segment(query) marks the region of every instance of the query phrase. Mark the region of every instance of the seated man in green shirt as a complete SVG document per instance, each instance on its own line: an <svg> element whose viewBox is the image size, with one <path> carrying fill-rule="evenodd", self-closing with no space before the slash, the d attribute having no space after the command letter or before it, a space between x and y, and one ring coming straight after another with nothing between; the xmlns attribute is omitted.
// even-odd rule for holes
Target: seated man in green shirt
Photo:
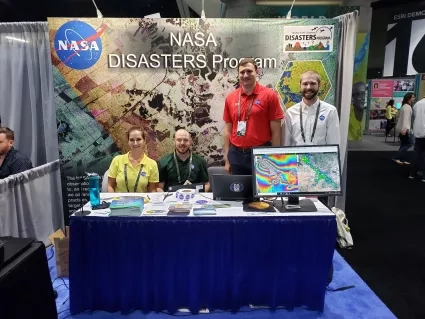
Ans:
<svg viewBox="0 0 425 319"><path fill-rule="evenodd" d="M175 151L162 157L158 162L159 178L159 187L158 191L168 191L170 186L204 183L204 191L208 192L210 188L208 181L209 180L208 175L206 160L201 156L193 153L190 148L192 144L192 140L189 132L184 129L180 129L174 134L175 146Z"/></svg>

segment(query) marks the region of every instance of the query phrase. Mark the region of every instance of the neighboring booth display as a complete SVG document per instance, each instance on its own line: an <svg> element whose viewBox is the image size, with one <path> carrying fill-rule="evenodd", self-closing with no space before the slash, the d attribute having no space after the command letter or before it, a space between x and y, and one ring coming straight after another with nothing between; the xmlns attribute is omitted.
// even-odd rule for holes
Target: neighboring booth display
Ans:
<svg viewBox="0 0 425 319"><path fill-rule="evenodd" d="M350 114L348 136L348 140L361 140L363 135L364 125L364 121L366 109L367 73L369 42L369 33L357 33L356 42L356 52L354 64L353 84L352 93L352 100L350 108Z"/></svg>
<svg viewBox="0 0 425 319"><path fill-rule="evenodd" d="M421 73L421 74L416 75L416 79L417 87L416 92L417 100L419 100L425 98L425 73Z"/></svg>
<svg viewBox="0 0 425 319"><path fill-rule="evenodd" d="M369 81L368 113L369 115L367 119L368 123L367 127L370 134L371 133L385 130L387 121L385 115L387 102L393 99L398 110L401 108L403 98L408 92L415 93L417 87L415 78L396 78L392 79L387 79L373 80Z"/></svg>
<svg viewBox="0 0 425 319"><path fill-rule="evenodd" d="M237 87L237 68L239 60L245 57L254 57L259 65L259 81L262 85L272 87L278 92L285 107L289 108L300 101L299 84L300 75L307 70L315 70L321 75L322 83L319 97L330 104L335 104L336 75L338 52L338 19L276 20L210 19L136 19L132 18L114 19L95 19L48 18L50 34L58 128L65 219L88 199L88 181L85 172L93 172L103 176L114 156L128 151L127 130L133 125L141 125L149 136L148 147L148 156L156 160L174 149L173 135L176 129L184 127L192 133L195 152L205 157L209 165L216 165L223 162L222 132L224 127L222 117L226 95Z"/></svg>

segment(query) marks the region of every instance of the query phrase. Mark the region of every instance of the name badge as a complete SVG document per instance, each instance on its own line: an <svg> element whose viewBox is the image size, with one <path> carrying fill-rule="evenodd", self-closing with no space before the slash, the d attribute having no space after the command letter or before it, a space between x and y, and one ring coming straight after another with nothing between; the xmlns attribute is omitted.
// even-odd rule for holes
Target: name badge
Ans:
<svg viewBox="0 0 425 319"><path fill-rule="evenodd" d="M246 121L238 121L237 126L237 136L245 136L246 130Z"/></svg>

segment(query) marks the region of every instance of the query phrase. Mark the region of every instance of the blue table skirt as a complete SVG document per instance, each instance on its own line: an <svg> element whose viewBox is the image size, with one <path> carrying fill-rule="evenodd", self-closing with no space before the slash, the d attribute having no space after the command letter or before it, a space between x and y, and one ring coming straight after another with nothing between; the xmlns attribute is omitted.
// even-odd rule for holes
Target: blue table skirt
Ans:
<svg viewBox="0 0 425 319"><path fill-rule="evenodd" d="M240 218L214 217L155 217L70 217L70 311L74 314L87 310L98 310L127 312L136 309L147 311L167 311L174 313L178 308L185 307L196 313L203 307L236 311L247 304L267 305L271 307L284 306L289 308L304 306L312 310L323 311L325 291L336 240L336 222L334 216L312 217L244 217Z"/></svg>

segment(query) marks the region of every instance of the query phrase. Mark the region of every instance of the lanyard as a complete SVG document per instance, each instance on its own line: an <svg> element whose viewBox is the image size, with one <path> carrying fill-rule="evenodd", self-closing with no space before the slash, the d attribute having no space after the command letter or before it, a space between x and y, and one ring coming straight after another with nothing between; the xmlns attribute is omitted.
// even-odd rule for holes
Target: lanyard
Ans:
<svg viewBox="0 0 425 319"><path fill-rule="evenodd" d="M250 115L253 104L255 97L255 95L254 94L252 99L246 115L245 121L248 121L248 119ZM240 121L241 112L240 108L241 100L241 93L239 94L238 107L238 121Z"/></svg>
<svg viewBox="0 0 425 319"><path fill-rule="evenodd" d="M143 167L143 165L141 165L134 187L134 193L136 193L136 192L140 177ZM127 164L125 164L124 167L124 174L126 186L128 192L130 193L129 186L128 186L127 169Z"/></svg>
<svg viewBox="0 0 425 319"><path fill-rule="evenodd" d="M176 156L176 151L173 153L174 157L174 161L176 166L178 177L178 183L182 183L180 172L180 171ZM192 167L192 151L190 154L189 170L188 173L187 179L188 181L191 173Z"/></svg>
<svg viewBox="0 0 425 319"><path fill-rule="evenodd" d="M313 142L314 137L316 129L318 119L320 110L320 102L319 102L316 113L313 129L310 142ZM305 137L303 125L302 112L302 106L300 103L300 125L302 138L305 144L305 141L306 143Z"/></svg>

